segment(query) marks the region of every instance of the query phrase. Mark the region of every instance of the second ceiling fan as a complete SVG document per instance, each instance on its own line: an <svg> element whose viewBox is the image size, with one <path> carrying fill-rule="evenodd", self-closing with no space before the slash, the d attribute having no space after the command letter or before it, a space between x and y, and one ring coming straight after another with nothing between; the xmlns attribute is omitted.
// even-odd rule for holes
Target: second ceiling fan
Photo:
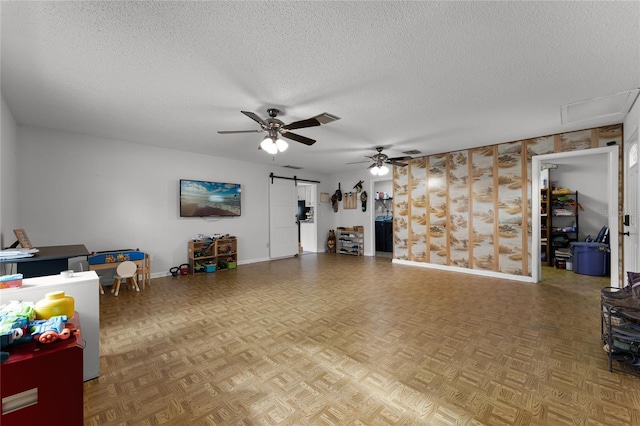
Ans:
<svg viewBox="0 0 640 426"><path fill-rule="evenodd" d="M272 155L284 151L289 145L281 138L286 138L292 140L308 145L313 145L316 141L301 135L291 132L291 130L318 126L336 121L341 118L326 112L310 118L286 124L276 117L281 112L277 109L271 108L267 110L269 118L263 119L253 112L247 111L240 111L244 114L255 121L260 124L260 129L250 130L218 131L219 134L223 134L263 132L267 132L267 135L259 146Z"/></svg>
<svg viewBox="0 0 640 426"><path fill-rule="evenodd" d="M370 156L365 156L366 158L370 158L374 162L368 167L373 175L384 175L390 170L384 164L389 164L403 167L409 164L402 161L410 160L413 158L410 156L395 157L391 158L382 152L385 147L376 147L377 154ZM352 164L361 163L363 162L355 162L351 163L346 164Z"/></svg>

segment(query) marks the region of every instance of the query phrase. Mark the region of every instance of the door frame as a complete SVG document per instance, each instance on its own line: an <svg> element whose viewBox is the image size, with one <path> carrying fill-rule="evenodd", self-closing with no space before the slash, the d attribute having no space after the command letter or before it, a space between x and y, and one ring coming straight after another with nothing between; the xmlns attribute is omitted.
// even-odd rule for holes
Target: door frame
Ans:
<svg viewBox="0 0 640 426"><path fill-rule="evenodd" d="M317 253L319 244L318 243L318 223L319 205L318 188L318 184L314 182L306 181L301 181L296 183L296 188L310 186L314 194L312 198L313 200L314 219L312 223L310 223L312 230L312 234L313 246L305 248L303 244L303 250L306 252ZM298 224L299 227L303 225Z"/></svg>
<svg viewBox="0 0 640 426"><path fill-rule="evenodd" d="M623 224L624 230L629 231L629 235L625 238L623 236L623 277L626 277L628 272L635 272L640 265L638 257L639 253L638 248L640 245L638 239L640 238L638 233L639 215L637 208L640 203L640 163L635 163L636 180L635 185L630 187L629 170L630 172L629 162L630 158L629 151L635 146L637 150L639 146L638 133L638 128L636 128L633 133L624 144L625 152L623 165L624 169L624 210L622 214L629 215L631 220L630 222L632 226L627 226ZM630 189L636 187L636 192L633 197L629 197ZM631 198L635 199L636 205L633 206L629 205Z"/></svg>
<svg viewBox="0 0 640 426"><path fill-rule="evenodd" d="M543 162L552 162L566 158L572 158L593 155L606 155L608 187L613 189L607 193L607 212L610 241L610 287L620 287L619 272L620 260L619 243L619 145L610 145L612 146L549 154L532 156L532 180L531 185L532 189L531 220L532 227L531 248L531 272L532 280L535 284L541 280L540 237L540 214L532 214L539 210L535 207L540 205L540 167Z"/></svg>
<svg viewBox="0 0 640 426"><path fill-rule="evenodd" d="M389 176L385 176L373 179L370 182L370 186L368 198L371 202L368 212L371 232L370 233L370 237L365 239L365 252L370 249L371 256L376 257L376 243L375 245L376 237L376 199L375 201L376 186L382 182L391 182L392 197L393 199L393 172ZM395 244L392 253L392 257L394 257L395 249Z"/></svg>

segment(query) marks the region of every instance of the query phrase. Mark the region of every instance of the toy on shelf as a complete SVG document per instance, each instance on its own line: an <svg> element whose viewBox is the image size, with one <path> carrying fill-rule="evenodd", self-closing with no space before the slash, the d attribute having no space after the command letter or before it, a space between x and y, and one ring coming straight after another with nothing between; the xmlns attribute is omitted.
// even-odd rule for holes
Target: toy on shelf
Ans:
<svg viewBox="0 0 640 426"><path fill-rule="evenodd" d="M33 302L24 302L13 300L7 304L0 306L0 346L4 347L20 340L26 333L29 322L35 319L36 315Z"/></svg>
<svg viewBox="0 0 640 426"><path fill-rule="evenodd" d="M65 340L79 332L73 324L69 323L67 315L59 315L44 319L36 320L36 311L33 302L26 302L14 300L7 304L0 306L0 346L5 347L13 344L24 343L34 340L41 343L51 343L59 339Z"/></svg>
<svg viewBox="0 0 640 426"><path fill-rule="evenodd" d="M66 315L58 315L45 320L40 320L32 321L30 324L31 337L35 340L37 340L41 343L51 343L59 339L64 340L68 339L75 331L72 325L68 324L68 319Z"/></svg>

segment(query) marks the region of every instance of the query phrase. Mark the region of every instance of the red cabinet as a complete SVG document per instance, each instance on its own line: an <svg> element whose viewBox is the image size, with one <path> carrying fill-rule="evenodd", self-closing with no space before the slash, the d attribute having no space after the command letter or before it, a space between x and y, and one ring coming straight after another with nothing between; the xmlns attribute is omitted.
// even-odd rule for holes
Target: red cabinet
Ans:
<svg viewBox="0 0 640 426"><path fill-rule="evenodd" d="M0 423L4 426L46 424L50 426L71 426L83 424L83 354L81 333L66 340L60 340L47 344L32 342L21 344L2 349L10 353L9 359L0 365L1 418ZM69 321L79 331L80 323L77 312Z"/></svg>

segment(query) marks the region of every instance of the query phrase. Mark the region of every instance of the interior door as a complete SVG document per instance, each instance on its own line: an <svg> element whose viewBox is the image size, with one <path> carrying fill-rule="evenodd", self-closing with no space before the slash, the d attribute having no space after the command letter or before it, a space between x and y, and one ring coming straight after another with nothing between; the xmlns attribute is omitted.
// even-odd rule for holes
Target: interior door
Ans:
<svg viewBox="0 0 640 426"><path fill-rule="evenodd" d="M638 162L639 158L638 145L638 137L637 130L627 144L625 144L625 157L626 161L625 168L625 180L624 211L625 217L623 231L624 268L623 287L626 283L626 273L629 271L638 272L638 257L640 240L639 227L638 182L639 176L638 171L639 167Z"/></svg>
<svg viewBox="0 0 640 426"><path fill-rule="evenodd" d="M270 179L269 192L269 215L270 231L269 238L270 258L273 259L296 256L298 253L298 237L297 212L297 189L293 180L268 178Z"/></svg>

